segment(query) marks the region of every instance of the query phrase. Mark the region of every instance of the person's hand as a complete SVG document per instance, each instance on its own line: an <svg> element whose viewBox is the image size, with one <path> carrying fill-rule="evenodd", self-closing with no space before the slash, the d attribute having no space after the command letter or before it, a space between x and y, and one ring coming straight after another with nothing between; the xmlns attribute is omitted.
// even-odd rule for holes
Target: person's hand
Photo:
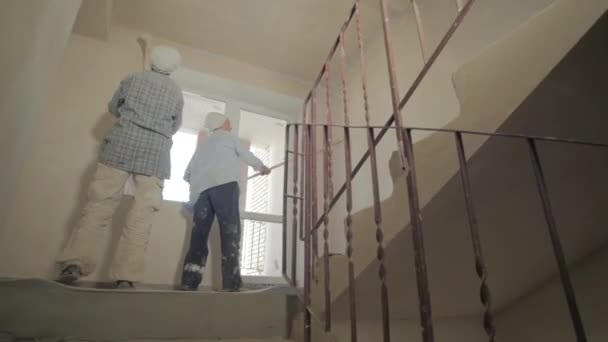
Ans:
<svg viewBox="0 0 608 342"><path fill-rule="evenodd" d="M271 169L266 166L262 166L261 171L260 169L260 174L262 175L266 175L270 174L271 170Z"/></svg>

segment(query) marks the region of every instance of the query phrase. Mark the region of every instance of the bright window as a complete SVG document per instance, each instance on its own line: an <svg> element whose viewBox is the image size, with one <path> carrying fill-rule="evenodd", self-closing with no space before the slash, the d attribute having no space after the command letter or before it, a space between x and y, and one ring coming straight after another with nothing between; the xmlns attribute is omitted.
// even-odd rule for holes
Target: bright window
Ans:
<svg viewBox="0 0 608 342"><path fill-rule="evenodd" d="M163 199L171 201L186 202L189 200L189 184L183 180L183 176L190 160L196 148L198 133L190 131L183 130L176 133L173 137L173 146L171 150L171 178L164 182Z"/></svg>
<svg viewBox="0 0 608 342"><path fill-rule="evenodd" d="M243 274L254 275L263 274L265 268L266 258L266 254L267 222L258 221L244 220L241 260L241 269ZM245 210L249 212L264 213L268 213L269 207L270 195L269 191L270 185L269 177L255 177L247 181L247 189ZM253 144L250 149L264 164L270 166L270 146ZM256 173L250 166L248 169L248 177L252 177Z"/></svg>
<svg viewBox="0 0 608 342"><path fill-rule="evenodd" d="M276 277L281 275L281 259L282 247L281 240L282 234L281 225L274 223L282 221L282 202L283 168L277 166L269 176L262 176L250 178L241 191L246 193L242 243L241 268L243 275L250 275ZM250 144L250 150L268 166L272 167L280 165L283 161L285 144L285 121L244 110L240 110L239 136ZM256 173L253 169L248 168L248 177L252 177ZM266 215L266 218L256 217L256 214Z"/></svg>

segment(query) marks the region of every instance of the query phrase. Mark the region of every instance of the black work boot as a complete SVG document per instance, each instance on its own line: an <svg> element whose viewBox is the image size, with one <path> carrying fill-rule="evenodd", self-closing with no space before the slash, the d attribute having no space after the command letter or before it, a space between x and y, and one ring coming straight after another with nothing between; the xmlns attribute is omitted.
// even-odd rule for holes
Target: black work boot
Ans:
<svg viewBox="0 0 608 342"><path fill-rule="evenodd" d="M180 285L180 290L185 291L197 291L199 286L202 281L202 274L198 271L183 271L182 278L181 287Z"/></svg>
<svg viewBox="0 0 608 342"><path fill-rule="evenodd" d="M56 281L65 285L72 285L77 282L82 275L80 266L79 265L71 264L73 265L68 265L64 267Z"/></svg>
<svg viewBox="0 0 608 342"><path fill-rule="evenodd" d="M125 290L134 290L135 288L133 282L124 280L120 280L116 281L116 289Z"/></svg>

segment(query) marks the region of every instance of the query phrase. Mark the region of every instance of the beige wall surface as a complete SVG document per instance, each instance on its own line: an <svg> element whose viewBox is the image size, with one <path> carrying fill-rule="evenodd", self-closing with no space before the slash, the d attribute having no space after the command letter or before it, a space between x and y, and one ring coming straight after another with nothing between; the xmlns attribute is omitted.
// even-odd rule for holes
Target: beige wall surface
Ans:
<svg viewBox="0 0 608 342"><path fill-rule="evenodd" d="M0 11L0 45L2 49L0 56L0 62L3 67L3 76L0 82L0 157L2 164L0 171L0 232L4 224L6 212L11 204L16 188L16 181L25 160L25 156L33 136L34 131L48 98L50 85L59 65L81 2L80 0L52 0L46 1L24 0L8 0L2 2L2 11Z"/></svg>

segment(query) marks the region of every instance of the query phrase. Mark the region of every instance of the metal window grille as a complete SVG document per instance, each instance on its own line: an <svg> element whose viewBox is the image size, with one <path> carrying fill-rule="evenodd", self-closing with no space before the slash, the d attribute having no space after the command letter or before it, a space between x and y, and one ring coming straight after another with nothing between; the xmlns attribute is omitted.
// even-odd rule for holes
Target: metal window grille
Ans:
<svg viewBox="0 0 608 342"><path fill-rule="evenodd" d="M242 273L251 275L260 274L264 271L264 267L266 254L266 235L267 223L258 221L245 220L243 232L243 250L241 258L241 263ZM247 188L246 211L260 213L267 213L269 209L269 181L268 177L257 177L248 181ZM252 144L251 150L256 156L262 160L265 165L269 165L270 159L270 145ZM248 174L250 177L255 171L250 168Z"/></svg>

